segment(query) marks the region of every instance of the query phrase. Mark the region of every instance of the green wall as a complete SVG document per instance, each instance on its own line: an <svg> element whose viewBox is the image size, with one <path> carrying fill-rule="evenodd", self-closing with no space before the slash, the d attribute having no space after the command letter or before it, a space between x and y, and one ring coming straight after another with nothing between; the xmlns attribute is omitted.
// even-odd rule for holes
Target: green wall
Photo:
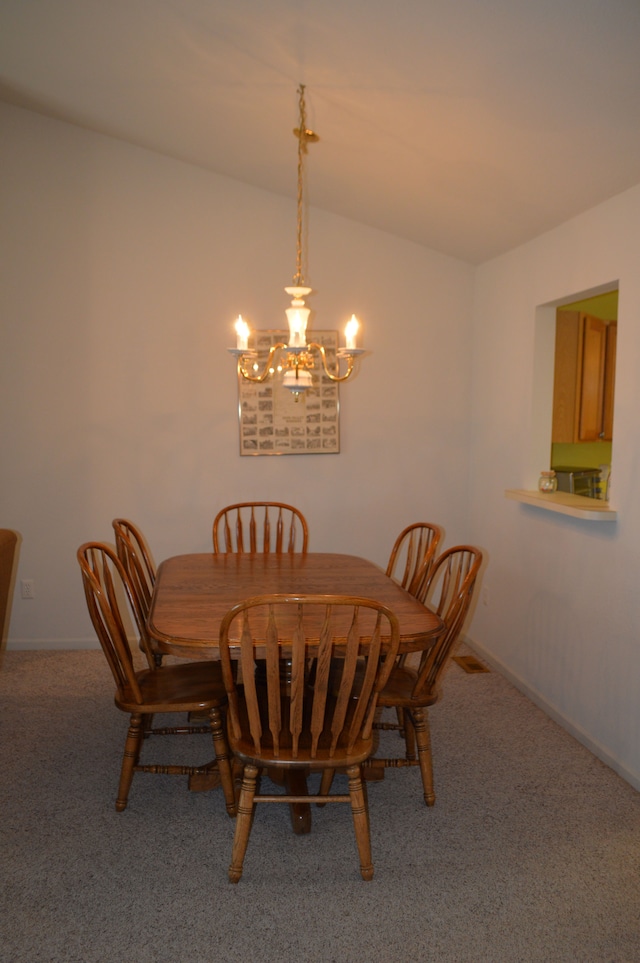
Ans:
<svg viewBox="0 0 640 963"><path fill-rule="evenodd" d="M611 464L612 442L597 441L595 442L585 442L574 444L552 444L551 459L551 468L567 467L580 468L597 468L602 464Z"/></svg>
<svg viewBox="0 0 640 963"><path fill-rule="evenodd" d="M617 320L618 312L618 290L616 290L569 304L563 305L560 310L577 310L585 312L606 321L610 321Z"/></svg>

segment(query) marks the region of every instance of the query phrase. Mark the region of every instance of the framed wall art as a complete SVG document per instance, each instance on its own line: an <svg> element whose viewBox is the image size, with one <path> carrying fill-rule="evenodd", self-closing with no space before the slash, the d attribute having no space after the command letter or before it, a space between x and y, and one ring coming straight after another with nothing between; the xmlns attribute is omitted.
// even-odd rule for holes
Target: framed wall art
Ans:
<svg viewBox="0 0 640 963"><path fill-rule="evenodd" d="M276 375L262 383L252 383L238 374L239 401L240 451L241 456L300 454L334 454L339 452L339 385L331 381L318 364L312 369L312 387L295 399L291 392L282 386L282 376ZM287 330L254 331L249 347L258 351L257 365L260 371L264 365L270 348L278 342L287 342L289 335ZM325 348L328 365L333 369L336 364L336 354L338 347L338 333L334 331L313 331L312 339ZM283 351L278 353L281 359L287 352Z"/></svg>

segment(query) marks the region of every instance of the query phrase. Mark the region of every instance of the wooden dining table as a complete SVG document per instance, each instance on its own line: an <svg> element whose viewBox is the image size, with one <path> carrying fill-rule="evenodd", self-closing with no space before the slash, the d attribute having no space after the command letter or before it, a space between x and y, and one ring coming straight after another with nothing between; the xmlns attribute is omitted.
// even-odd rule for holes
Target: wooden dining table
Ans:
<svg viewBox="0 0 640 963"><path fill-rule="evenodd" d="M438 637L443 627L441 619L413 597L372 562L352 555L327 553L243 554L200 553L169 557L158 568L147 626L150 634L163 652L192 659L215 659L219 658L218 641L220 624L227 611L243 599L263 594L333 594L357 596L374 599L392 609L398 618L400 627L400 652L421 651Z"/></svg>
<svg viewBox="0 0 640 963"><path fill-rule="evenodd" d="M322 553L249 554L233 553L219 554L199 553L169 557L158 567L147 625L148 632L164 653L194 660L219 659L219 629L223 617L236 603L253 596L271 594L304 595L312 594L357 596L376 600L388 606L397 616L400 629L400 652L422 651L436 641L443 629L443 621L389 577L377 565L363 558L346 554ZM291 805L294 832L308 832L310 828L310 811L309 806ZM215 784L215 773L209 784L202 780L190 788L203 789ZM305 779L296 786L297 794L304 794Z"/></svg>

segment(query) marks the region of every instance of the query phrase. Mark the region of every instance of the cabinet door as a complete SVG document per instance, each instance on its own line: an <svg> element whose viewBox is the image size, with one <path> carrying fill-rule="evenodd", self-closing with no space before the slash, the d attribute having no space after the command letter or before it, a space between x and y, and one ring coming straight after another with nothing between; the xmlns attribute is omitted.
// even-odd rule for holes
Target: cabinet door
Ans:
<svg viewBox="0 0 640 963"><path fill-rule="evenodd" d="M612 439L613 407L615 372L615 354L617 325L578 311L558 310L557 314L556 329L552 437L553 443L573 443Z"/></svg>
<svg viewBox="0 0 640 963"><path fill-rule="evenodd" d="M582 315L582 373L580 393L578 429L578 441L596 441L603 437L605 359L607 344L607 322L589 315Z"/></svg>
<svg viewBox="0 0 640 963"><path fill-rule="evenodd" d="M617 322L610 322L607 328L607 341L605 367L604 390L604 407L603 434L604 440L611 441L613 436L613 419L616 357L617 341Z"/></svg>
<svg viewBox="0 0 640 963"><path fill-rule="evenodd" d="M580 389L579 360L582 346L580 316L578 311L557 311L556 332L553 407L552 440L555 443L575 443L577 428L577 416Z"/></svg>

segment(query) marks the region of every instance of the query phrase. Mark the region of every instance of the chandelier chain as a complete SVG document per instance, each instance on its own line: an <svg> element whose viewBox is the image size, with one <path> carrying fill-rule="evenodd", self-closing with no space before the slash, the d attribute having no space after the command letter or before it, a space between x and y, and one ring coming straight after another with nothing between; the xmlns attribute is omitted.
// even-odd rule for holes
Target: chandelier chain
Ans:
<svg viewBox="0 0 640 963"><path fill-rule="evenodd" d="M306 105L304 93L306 85L300 84L298 89L299 99L299 126L293 130L298 140L297 187L297 224L296 247L296 273L293 280L295 286L304 286L305 282L302 268L303 254L303 224L304 202L304 156L307 152L307 146L309 142L314 142L318 140L318 136L306 126Z"/></svg>

